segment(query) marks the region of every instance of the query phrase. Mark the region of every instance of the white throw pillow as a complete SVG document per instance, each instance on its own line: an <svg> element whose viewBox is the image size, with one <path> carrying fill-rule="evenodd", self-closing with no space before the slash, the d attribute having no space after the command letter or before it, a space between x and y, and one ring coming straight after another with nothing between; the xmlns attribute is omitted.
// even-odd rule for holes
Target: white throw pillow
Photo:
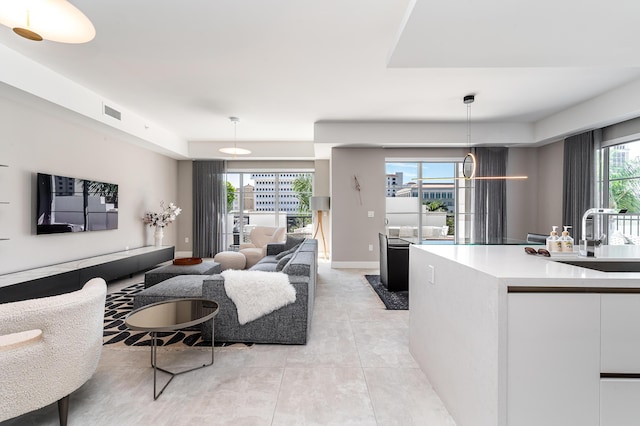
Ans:
<svg viewBox="0 0 640 426"><path fill-rule="evenodd" d="M409 226L401 226L399 232L399 237L413 237L414 230L413 227Z"/></svg>

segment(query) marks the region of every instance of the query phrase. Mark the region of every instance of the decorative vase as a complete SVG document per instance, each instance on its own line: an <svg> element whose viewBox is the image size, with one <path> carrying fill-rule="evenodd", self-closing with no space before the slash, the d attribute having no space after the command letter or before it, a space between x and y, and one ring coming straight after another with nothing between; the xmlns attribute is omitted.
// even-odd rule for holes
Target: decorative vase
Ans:
<svg viewBox="0 0 640 426"><path fill-rule="evenodd" d="M157 226L156 225L154 236L155 242L155 246L157 247L161 247L162 245L162 240L164 235L163 231L163 227Z"/></svg>

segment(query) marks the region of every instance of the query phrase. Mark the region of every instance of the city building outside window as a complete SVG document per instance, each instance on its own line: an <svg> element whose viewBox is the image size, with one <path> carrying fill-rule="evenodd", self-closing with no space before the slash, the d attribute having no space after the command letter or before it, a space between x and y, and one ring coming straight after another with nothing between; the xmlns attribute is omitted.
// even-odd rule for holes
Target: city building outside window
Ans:
<svg viewBox="0 0 640 426"><path fill-rule="evenodd" d="M249 242L249 235L254 226L263 226L286 227L287 233L292 233L309 236L312 229L312 215L309 209L309 199L312 195L313 173L306 172L288 173L277 172L269 173L231 172L227 174L228 205L225 235L228 245L232 247L244 242Z"/></svg>

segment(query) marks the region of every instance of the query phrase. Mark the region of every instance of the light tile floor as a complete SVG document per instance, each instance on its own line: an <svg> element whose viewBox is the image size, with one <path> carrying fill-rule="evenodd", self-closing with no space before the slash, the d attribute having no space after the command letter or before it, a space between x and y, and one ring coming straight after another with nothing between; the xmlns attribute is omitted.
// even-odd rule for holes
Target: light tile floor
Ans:
<svg viewBox="0 0 640 426"><path fill-rule="evenodd" d="M321 261L310 341L305 345L255 345L251 347L216 347L213 366L175 377L157 401L153 400L149 348L116 348L105 346L99 367L94 377L70 397L69 425L229 425L398 425L449 426L455 423L408 351L408 311L387 311L363 277L365 273L378 273L373 270L331 269L328 263ZM194 365L210 356L207 348L170 349L159 353L160 364L174 367ZM57 405L52 405L1 424L4 425L57 425ZM142 280L141 275L109 285L110 292Z"/></svg>

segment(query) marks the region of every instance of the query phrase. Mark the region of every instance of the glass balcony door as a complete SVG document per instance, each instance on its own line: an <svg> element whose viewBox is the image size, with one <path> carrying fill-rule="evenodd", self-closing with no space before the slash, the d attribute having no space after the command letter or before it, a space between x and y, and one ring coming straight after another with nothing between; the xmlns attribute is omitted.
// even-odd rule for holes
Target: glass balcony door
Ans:
<svg viewBox="0 0 640 426"><path fill-rule="evenodd" d="M470 214L466 213L471 204L468 199L470 192L465 181L461 181L455 178L461 163L449 161L426 161L406 162L386 161L386 231L388 236L405 239L414 242L426 243L433 242L442 243L464 241L470 230Z"/></svg>
<svg viewBox="0 0 640 426"><path fill-rule="evenodd" d="M250 243L251 230L257 226L285 227L287 232L311 237L311 214L309 207L313 177L313 173L295 172L228 172L227 177L227 210L225 232L226 245L231 249L237 249L241 243Z"/></svg>

